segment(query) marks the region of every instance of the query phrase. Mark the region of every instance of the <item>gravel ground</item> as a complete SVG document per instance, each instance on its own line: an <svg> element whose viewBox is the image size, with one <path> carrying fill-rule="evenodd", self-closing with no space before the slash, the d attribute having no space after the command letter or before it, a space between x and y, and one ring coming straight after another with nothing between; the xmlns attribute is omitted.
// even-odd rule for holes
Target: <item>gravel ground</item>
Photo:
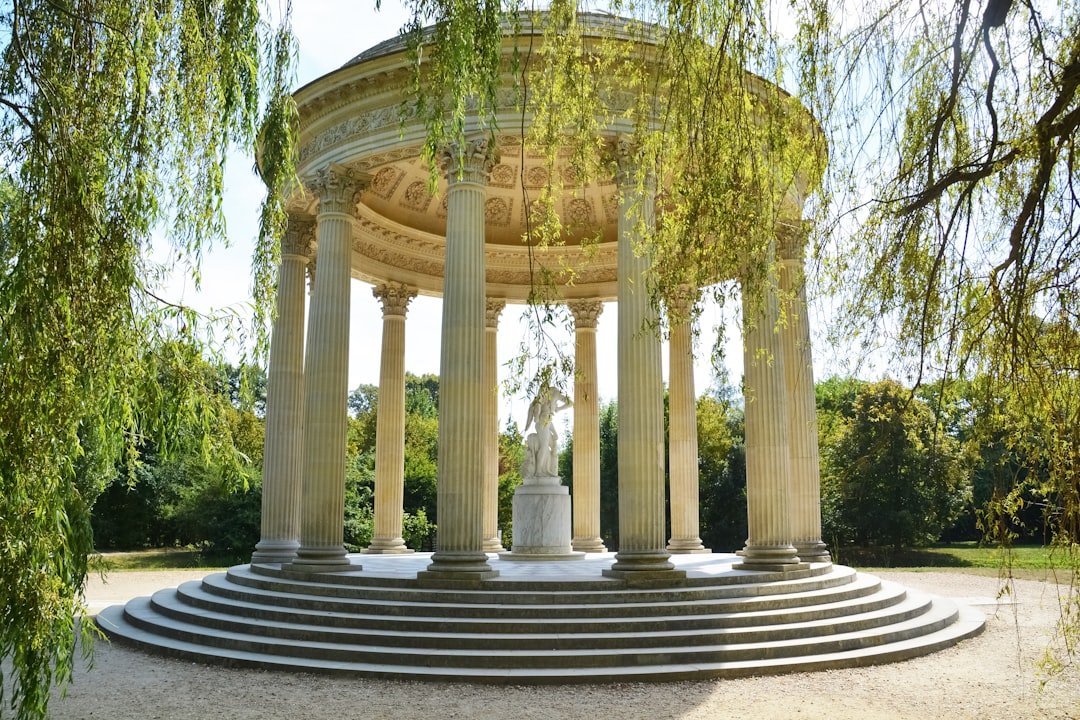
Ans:
<svg viewBox="0 0 1080 720"><path fill-rule="evenodd" d="M1007 602L997 603L998 579L946 572L882 572L877 574L914 588L971 602L988 614L985 632L937 654L904 662L868 668L743 679L672 683L527 687L436 684L337 678L206 666L151 656L128 648L98 643L94 668L78 671L64 698L57 691L51 705L53 720L96 718L153 720L204 720L214 718L276 720L374 718L382 720L456 718L471 720L597 719L665 719L786 718L838 720L876 718L901 719L1080 718L1080 676L1071 671L1042 685L1037 663L1052 637L1059 611L1057 585L1018 580ZM114 572L106 585L96 580L87 591L92 610L202 575L205 571Z"/></svg>

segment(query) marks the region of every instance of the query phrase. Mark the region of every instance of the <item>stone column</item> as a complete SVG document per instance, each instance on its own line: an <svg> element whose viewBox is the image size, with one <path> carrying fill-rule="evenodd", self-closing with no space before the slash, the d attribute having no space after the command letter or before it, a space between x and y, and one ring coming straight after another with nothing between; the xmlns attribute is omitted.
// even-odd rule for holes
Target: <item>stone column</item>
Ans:
<svg viewBox="0 0 1080 720"><path fill-rule="evenodd" d="M816 408L804 264L802 236L794 228L779 235L778 249L780 257L780 288L787 302L786 323L780 330L784 354L788 408L790 457L792 478L792 538L800 559L806 562L831 562L830 554L821 536L820 469Z"/></svg>
<svg viewBox="0 0 1080 720"><path fill-rule="evenodd" d="M499 536L498 499L499 490L498 451L499 432L498 419L498 369L497 334L499 317L506 304L504 300L488 299L486 305L484 370L485 374L484 445L485 458L484 462L483 519L483 550L487 553L497 553L506 551Z"/></svg>
<svg viewBox="0 0 1080 720"><path fill-rule="evenodd" d="M765 270L754 274L755 280L743 279L745 423L748 524L748 537L741 564L734 565L735 569L785 571L805 568L792 544L791 517L791 481L784 355L779 332L779 301L777 295L774 245L770 243L761 261Z"/></svg>
<svg viewBox="0 0 1080 720"><path fill-rule="evenodd" d="M416 289L400 283L390 282L373 287L373 295L382 302L383 314L383 325L378 406L376 431L374 532L371 544L363 552L371 554L396 554L414 552L406 546L402 536L402 530L405 439L405 320L409 302L417 295Z"/></svg>
<svg viewBox="0 0 1080 720"><path fill-rule="evenodd" d="M292 566L302 570L331 571L351 568L343 544L343 528L349 332L349 312L353 210L359 193L370 179L368 175L332 163L306 184L319 198L318 227L318 278L311 295L305 367L305 400L303 480L300 546Z"/></svg>
<svg viewBox="0 0 1080 720"><path fill-rule="evenodd" d="M668 300L670 326L669 355L670 378L669 389L669 499L671 522L671 536L667 548L672 553L708 553L699 536L698 444L696 418L696 401L693 371L692 314L698 293L685 285L676 290Z"/></svg>
<svg viewBox="0 0 1080 720"><path fill-rule="evenodd" d="M252 556L251 563L287 563L293 560L299 547L303 426L303 366L305 271L310 243L314 236L314 219L291 213L281 251L276 303L277 315L273 325L267 383L261 522L261 537Z"/></svg>
<svg viewBox="0 0 1080 720"><path fill-rule="evenodd" d="M605 574L626 579L670 579L675 582L686 574L675 570L665 545L665 444L663 428L663 394L660 341L655 329L656 313L649 296L650 255L636 248L655 225L655 191L652 187L641 188L637 180L637 151L621 137L617 147L619 204L618 227L618 388L619 434L618 450L620 543L615 563Z"/></svg>
<svg viewBox="0 0 1080 720"><path fill-rule="evenodd" d="M573 534L572 546L575 551L595 553L607 550L600 536L600 462L599 407L597 385L596 331L598 318L604 309L600 301L579 300L566 303L575 320L575 368L574 391L573 466Z"/></svg>
<svg viewBox="0 0 1080 720"><path fill-rule="evenodd" d="M451 148L442 156L448 177L446 249L444 279L440 376L438 470L438 530L436 551L426 571L418 574L418 581L435 583L447 580L476 582L498 574L489 565L483 549L483 514L486 388L484 380L485 334L485 190L487 174L492 165L492 152L486 140L472 140L463 148Z"/></svg>

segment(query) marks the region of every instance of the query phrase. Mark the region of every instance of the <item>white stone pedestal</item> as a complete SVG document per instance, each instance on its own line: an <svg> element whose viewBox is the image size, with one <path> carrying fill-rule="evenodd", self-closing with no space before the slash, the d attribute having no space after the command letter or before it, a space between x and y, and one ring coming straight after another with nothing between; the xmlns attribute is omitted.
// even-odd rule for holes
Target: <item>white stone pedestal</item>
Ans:
<svg viewBox="0 0 1080 720"><path fill-rule="evenodd" d="M498 553L502 560L572 560L584 558L585 553L574 551L571 544L572 512L571 500L568 488L562 485L559 477L531 479L517 488L513 498L513 544L510 552Z"/></svg>

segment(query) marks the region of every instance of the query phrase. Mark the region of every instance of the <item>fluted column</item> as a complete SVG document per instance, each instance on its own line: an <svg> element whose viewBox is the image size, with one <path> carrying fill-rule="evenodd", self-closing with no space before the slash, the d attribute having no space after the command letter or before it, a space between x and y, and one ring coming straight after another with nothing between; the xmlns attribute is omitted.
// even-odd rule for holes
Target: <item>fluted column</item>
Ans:
<svg viewBox="0 0 1080 720"><path fill-rule="evenodd" d="M820 469L816 408L804 264L802 236L793 228L779 235L778 249L780 256L780 287L787 302L786 323L781 329L781 340L783 345L788 403L790 457L792 478L792 538L800 559L806 562L831 562L830 554L821 537Z"/></svg>
<svg viewBox="0 0 1080 720"><path fill-rule="evenodd" d="M791 480L784 354L778 329L779 315L774 245L770 243L761 261L766 272L753 274L760 287L752 286L743 278L745 428L747 491L748 537L739 569L785 571L803 568L792 544L791 517Z"/></svg>
<svg viewBox="0 0 1080 720"><path fill-rule="evenodd" d="M615 563L606 574L618 577L663 575L675 580L682 573L675 571L665 544L665 446L663 428L663 395L660 340L654 330L656 317L648 292L651 259L648 252L634 252L655 224L655 190L650 187L641 188L637 180L637 151L621 138L616 150L619 197L617 294L618 300L618 393L619 427L618 459L620 543Z"/></svg>
<svg viewBox="0 0 1080 720"><path fill-rule="evenodd" d="M437 546L429 568L418 576L419 581L480 580L495 575L483 550L484 434L485 388L485 187L492 156L487 140L474 140L462 148L448 149L443 158L448 177L447 200L447 220L440 370L438 473L438 523Z"/></svg>
<svg viewBox="0 0 1080 720"><path fill-rule="evenodd" d="M272 330L267 386L260 540L252 556L251 563L287 563L293 560L299 547L303 426L303 353L305 269L310 243L314 236L315 220L307 216L291 215L281 249L276 302L277 313Z"/></svg>
<svg viewBox="0 0 1080 720"><path fill-rule="evenodd" d="M359 193L369 180L369 176L333 163L306 184L319 197L318 228L318 277L311 295L305 369L305 403L302 504L300 545L293 566L301 569L327 571L346 569L349 563L343 543L345 458L347 406L351 240L354 207Z"/></svg>
<svg viewBox="0 0 1080 720"><path fill-rule="evenodd" d="M506 305L504 300L488 299L486 303L485 330L485 357L484 362L485 382L484 441L485 458L484 463L483 518L483 550L488 553L505 552L499 533L498 503L499 499L498 444L499 438L498 415L498 367L497 336L499 316Z"/></svg>
<svg viewBox="0 0 1080 720"><path fill-rule="evenodd" d="M598 318L604 309L600 301L579 300L566 303L575 320L575 355L573 453L573 550L581 552L607 552L600 535L600 462L599 407L597 388L597 360L596 333Z"/></svg>
<svg viewBox="0 0 1080 720"><path fill-rule="evenodd" d="M671 536L667 548L672 553L708 553L699 536L698 446L693 365L692 315L698 293L685 285L676 289L668 299L670 327L669 352L670 381L669 386L669 500L671 523Z"/></svg>
<svg viewBox="0 0 1080 720"><path fill-rule="evenodd" d="M413 552L406 545L402 537L403 498L405 442L405 320L409 302L417 295L416 289L400 283L391 282L378 285L373 290L373 295L382 303L383 315L379 395L376 430L374 531L371 544L363 552L372 554L396 554Z"/></svg>

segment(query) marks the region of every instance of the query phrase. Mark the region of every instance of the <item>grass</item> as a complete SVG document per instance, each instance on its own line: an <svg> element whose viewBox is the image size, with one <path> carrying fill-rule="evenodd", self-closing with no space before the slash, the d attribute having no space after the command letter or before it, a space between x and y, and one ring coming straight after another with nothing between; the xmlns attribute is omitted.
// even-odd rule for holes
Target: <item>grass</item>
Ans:
<svg viewBox="0 0 1080 720"><path fill-rule="evenodd" d="M834 551L834 558L838 563L866 570L899 569L918 572L946 570L986 576L1000 576L1007 570L1015 578L1066 583L1072 579L1070 560L1062 550L1041 546L1019 546L1011 548L1006 565L1004 551L996 547L982 546L975 542L960 542L924 548L902 549L844 547ZM110 571L189 569L219 569L246 562L246 558L217 556L191 548L164 548L124 552L106 552L95 556L105 563L105 569Z"/></svg>
<svg viewBox="0 0 1080 720"><path fill-rule="evenodd" d="M840 548L837 559L839 563L863 569L903 569L913 571L931 571L945 569L973 574L998 576L1008 573L1017 578L1069 582L1072 575L1072 563L1063 550L1044 546L1016 546L1006 551L998 547L984 546L974 542L959 542L923 548L902 549L874 548Z"/></svg>
<svg viewBox="0 0 1080 720"><path fill-rule="evenodd" d="M98 553L91 558L92 562L102 562L106 571L163 570L176 569L222 569L243 561L236 558L218 557L199 550L184 548L161 548L133 551Z"/></svg>

